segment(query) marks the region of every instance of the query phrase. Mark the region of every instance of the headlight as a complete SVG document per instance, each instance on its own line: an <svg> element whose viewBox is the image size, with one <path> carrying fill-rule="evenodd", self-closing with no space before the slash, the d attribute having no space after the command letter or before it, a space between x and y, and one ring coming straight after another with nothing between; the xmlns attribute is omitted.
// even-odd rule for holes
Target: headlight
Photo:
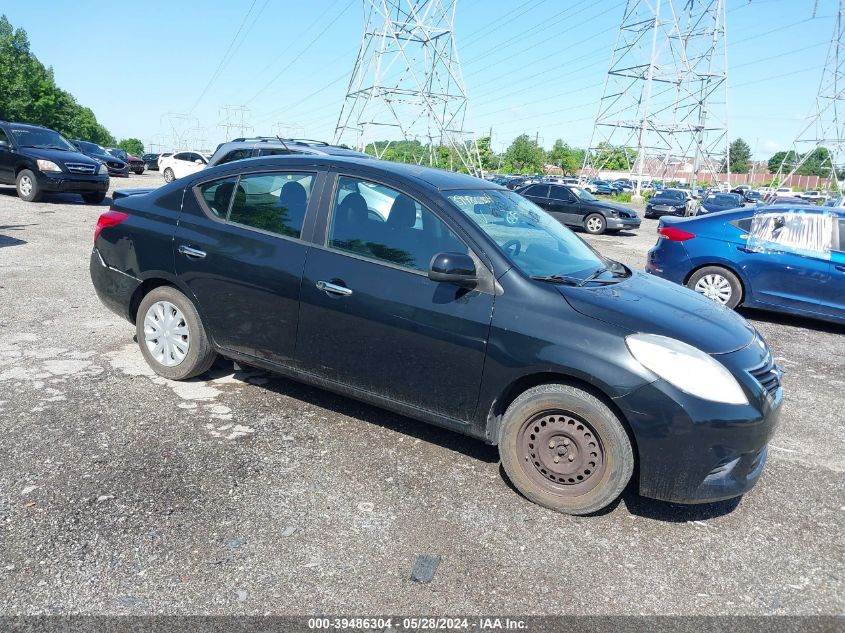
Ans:
<svg viewBox="0 0 845 633"><path fill-rule="evenodd" d="M616 211L611 211L611 216L615 218L619 218L620 216L620 212Z"/></svg>
<svg viewBox="0 0 845 633"><path fill-rule="evenodd" d="M678 340L659 335L638 333L626 337L626 343L631 353L637 361L663 379L685 392L703 399L721 403L743 405L748 404L748 400L740 385L730 372L719 362L700 350Z"/></svg>
<svg viewBox="0 0 845 633"><path fill-rule="evenodd" d="M105 164L101 164L99 168L98 173L100 175L108 175L108 170L106 165Z"/></svg>
<svg viewBox="0 0 845 633"><path fill-rule="evenodd" d="M43 172L62 172L61 168L54 162L47 160L41 159L37 159L37 165L38 169Z"/></svg>

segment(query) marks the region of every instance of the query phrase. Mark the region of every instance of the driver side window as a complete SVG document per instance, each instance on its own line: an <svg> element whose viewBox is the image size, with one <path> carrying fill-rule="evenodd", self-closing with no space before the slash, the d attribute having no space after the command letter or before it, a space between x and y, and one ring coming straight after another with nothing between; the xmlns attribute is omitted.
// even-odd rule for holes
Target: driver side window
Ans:
<svg viewBox="0 0 845 633"><path fill-rule="evenodd" d="M380 184L346 176L339 176L337 186L327 244L332 248L376 260L423 272L428 270L432 257L439 252L455 252L469 254L468 249L461 239L438 217L410 196Z"/></svg>

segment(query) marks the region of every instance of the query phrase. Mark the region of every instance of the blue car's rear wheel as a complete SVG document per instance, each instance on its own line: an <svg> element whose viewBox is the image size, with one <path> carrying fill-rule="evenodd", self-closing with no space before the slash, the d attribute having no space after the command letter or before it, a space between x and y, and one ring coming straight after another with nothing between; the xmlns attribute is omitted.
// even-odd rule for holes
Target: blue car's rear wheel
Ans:
<svg viewBox="0 0 845 633"><path fill-rule="evenodd" d="M732 272L720 266L708 266L695 271L687 281L687 287L729 308L734 308L741 303L743 293L742 286L737 276Z"/></svg>

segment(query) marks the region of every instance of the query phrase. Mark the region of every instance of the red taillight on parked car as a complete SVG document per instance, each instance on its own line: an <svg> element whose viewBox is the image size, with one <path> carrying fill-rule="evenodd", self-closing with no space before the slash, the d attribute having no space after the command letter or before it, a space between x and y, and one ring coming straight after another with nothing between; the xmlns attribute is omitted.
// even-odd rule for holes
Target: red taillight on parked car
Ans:
<svg viewBox="0 0 845 633"><path fill-rule="evenodd" d="M101 215L98 220L94 233L94 240L95 242L100 233L104 228L117 225L128 218L128 214L119 211L109 210Z"/></svg>
<svg viewBox="0 0 845 633"><path fill-rule="evenodd" d="M695 234L670 226L666 226L658 229L659 235L673 241L685 241L694 238Z"/></svg>

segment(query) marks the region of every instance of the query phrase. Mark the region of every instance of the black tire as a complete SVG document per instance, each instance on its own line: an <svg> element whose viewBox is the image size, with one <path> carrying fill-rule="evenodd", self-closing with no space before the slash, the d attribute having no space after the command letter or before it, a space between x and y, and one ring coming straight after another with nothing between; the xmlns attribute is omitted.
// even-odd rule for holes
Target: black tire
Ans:
<svg viewBox="0 0 845 633"><path fill-rule="evenodd" d="M706 296L732 309L741 304L743 297L743 289L739 278L731 271L720 266L707 266L694 272L686 282L686 286L690 289ZM716 288L725 287L720 280L724 280L729 288L730 294L723 300L724 295L717 297L705 291L705 287L713 288L712 293L716 292Z"/></svg>
<svg viewBox="0 0 845 633"><path fill-rule="evenodd" d="M597 512L615 501L626 487L633 473L634 455L628 434L616 415L600 400L585 391L568 385L546 384L529 389L511 403L504 415L500 434L499 449L503 467L514 486L528 499L543 506L566 514L581 515ZM559 464L551 462L555 458L561 459Z"/></svg>
<svg viewBox="0 0 845 633"><path fill-rule="evenodd" d="M132 171L137 175L142 175L144 172L144 168L136 168Z"/></svg>
<svg viewBox="0 0 845 633"><path fill-rule="evenodd" d="M136 316L136 328L138 344L146 361L157 374L172 380L185 380L206 373L215 361L216 355L208 338L203 325L194 305L185 295L175 288L168 286L163 286L154 289L145 296L139 306ZM182 360L175 365L165 365L154 357L146 342L145 319L150 308L160 302L166 302L176 307L181 314L188 331L188 349Z"/></svg>
<svg viewBox="0 0 845 633"><path fill-rule="evenodd" d="M92 193L82 194L82 197L85 202L89 204L98 204L102 203L106 196L105 192L98 192Z"/></svg>
<svg viewBox="0 0 845 633"><path fill-rule="evenodd" d="M607 225L606 219L602 214L596 213L591 213L585 217L583 225L585 232L596 235L602 234L605 232Z"/></svg>
<svg viewBox="0 0 845 633"><path fill-rule="evenodd" d="M42 193L35 175L31 170L25 169L19 172L16 179L16 185L18 197L27 202L36 202L41 199Z"/></svg>
<svg viewBox="0 0 845 633"><path fill-rule="evenodd" d="M170 169L169 167L164 169L163 175L165 182L169 183L173 181L175 179L175 175L171 168Z"/></svg>

